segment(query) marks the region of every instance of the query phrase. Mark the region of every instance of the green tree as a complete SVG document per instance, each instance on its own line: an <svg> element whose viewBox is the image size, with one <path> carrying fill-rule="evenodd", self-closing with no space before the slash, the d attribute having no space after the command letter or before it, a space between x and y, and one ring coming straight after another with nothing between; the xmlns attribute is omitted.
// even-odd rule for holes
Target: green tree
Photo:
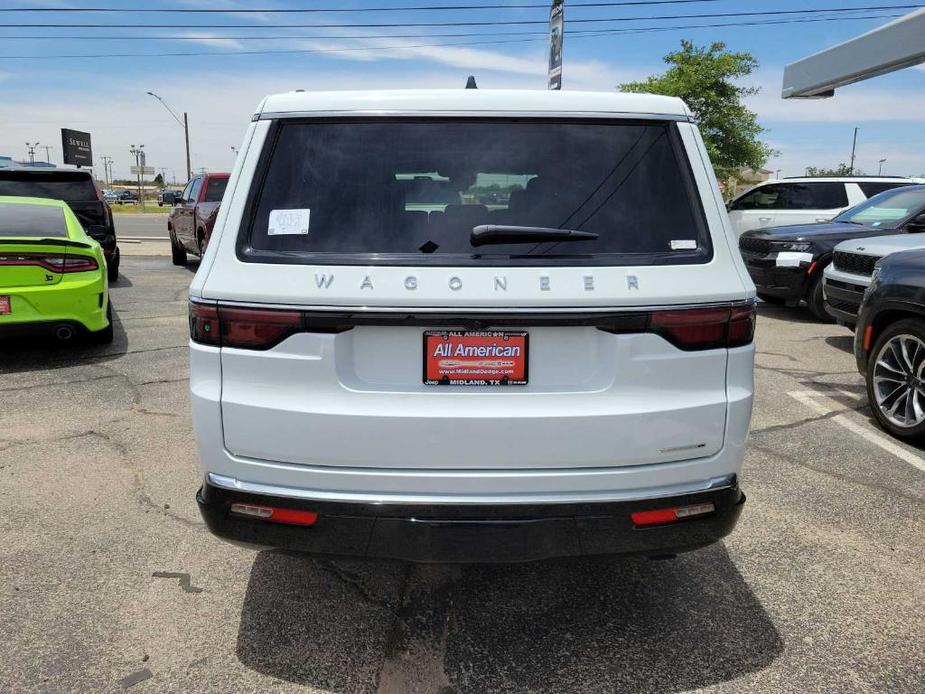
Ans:
<svg viewBox="0 0 925 694"><path fill-rule="evenodd" d="M850 176L854 173L847 163L840 163L837 167L830 169L822 167L807 167L806 172L806 176L811 177L843 177ZM860 171L856 173L860 176Z"/></svg>
<svg viewBox="0 0 925 694"><path fill-rule="evenodd" d="M165 187L165 184L163 176L160 172L155 177L153 182L156 186L161 188Z"/></svg>
<svg viewBox="0 0 925 694"><path fill-rule="evenodd" d="M749 75L758 65L757 60L748 52L728 52L724 43L715 41L708 47L699 47L686 40L682 40L681 49L665 56L664 60L670 67L665 73L651 76L644 81L620 84L619 89L625 92L649 93L680 97L688 104L696 119L715 170L721 178L735 176L740 168L760 169L775 151L758 139L764 129L758 124L757 115L743 104L742 99L757 93L759 88L739 85L737 81Z"/></svg>

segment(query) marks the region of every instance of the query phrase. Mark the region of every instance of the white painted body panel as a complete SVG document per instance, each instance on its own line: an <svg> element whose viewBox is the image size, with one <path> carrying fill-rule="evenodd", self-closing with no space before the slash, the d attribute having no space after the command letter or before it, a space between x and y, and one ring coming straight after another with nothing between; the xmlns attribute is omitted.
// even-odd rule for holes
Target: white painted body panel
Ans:
<svg viewBox="0 0 925 694"><path fill-rule="evenodd" d="M357 327L339 334L297 333L265 352L191 345L191 391L202 470L216 484L242 489L283 489L291 497L350 500L523 503L641 498L683 488L692 489L740 470L751 412L753 347L684 352L654 334L615 335L584 327L526 327L530 334L530 380L525 387L427 387L422 382L422 333L427 327ZM208 250L190 289L191 297L203 301L322 310L488 312L621 310L741 301L755 297L699 133L688 122L677 122L712 239L713 259L707 264L648 267L434 267L273 265L238 261L234 250L247 196L269 128L268 120L255 120L246 134ZM593 95L483 92L475 99L458 91L443 93L284 95L267 98L260 113L476 111L574 114L596 112L619 116L687 118L687 110L679 100L618 94Z"/></svg>

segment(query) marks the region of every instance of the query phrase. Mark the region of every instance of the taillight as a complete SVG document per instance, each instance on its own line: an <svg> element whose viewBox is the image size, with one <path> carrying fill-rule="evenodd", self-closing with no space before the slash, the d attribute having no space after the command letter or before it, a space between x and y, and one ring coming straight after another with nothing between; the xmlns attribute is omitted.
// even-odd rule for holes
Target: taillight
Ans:
<svg viewBox="0 0 925 694"><path fill-rule="evenodd" d="M650 330L659 334L680 349L688 351L741 346L749 343L753 340L755 305L750 303L724 308L705 308L659 311L651 313Z"/></svg>
<svg viewBox="0 0 925 694"><path fill-rule="evenodd" d="M15 254L0 255L0 266L32 266L39 267L55 273L71 273L97 270L99 266L94 257L79 255L49 254L31 253L17 253Z"/></svg>
<svg viewBox="0 0 925 694"><path fill-rule="evenodd" d="M301 330L303 326L302 313L297 311L266 309L234 308L190 302L189 317L191 338L194 342L219 346L263 350L271 348L287 337Z"/></svg>
<svg viewBox="0 0 925 694"><path fill-rule="evenodd" d="M190 337L194 342L219 346L221 342L221 335L219 326L218 311L217 306L190 302L189 311Z"/></svg>
<svg viewBox="0 0 925 694"><path fill-rule="evenodd" d="M300 330L302 326L302 314L296 311L228 308L219 307L222 346L252 349L268 349L290 335Z"/></svg>

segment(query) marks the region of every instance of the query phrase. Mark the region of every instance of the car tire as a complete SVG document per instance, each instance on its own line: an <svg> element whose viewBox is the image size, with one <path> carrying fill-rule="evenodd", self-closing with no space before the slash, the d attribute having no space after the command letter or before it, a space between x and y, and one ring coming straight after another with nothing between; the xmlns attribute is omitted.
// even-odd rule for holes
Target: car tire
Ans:
<svg viewBox="0 0 925 694"><path fill-rule="evenodd" d="M777 305L781 305L785 303L785 301L783 298L772 296L758 292L757 297L762 301L769 304Z"/></svg>
<svg viewBox="0 0 925 694"><path fill-rule="evenodd" d="M119 270L121 255L117 247L112 260L107 266L107 277L109 282L112 283L117 281L119 274Z"/></svg>
<svg viewBox="0 0 925 694"><path fill-rule="evenodd" d="M891 403L904 407L902 393L894 399L880 396L889 389L889 381L885 381L885 386L878 392L879 384L875 384L875 376L892 376L894 372L885 366L879 366L883 357L887 362L887 366L898 363L895 359L895 355L881 354L886 349L890 349L890 344L901 345L904 340L918 345L921 350L921 359L915 360L917 353L913 355L913 375L921 371L916 365L925 363L925 320L915 318L899 320L882 331L870 353L865 376L869 405L872 413L880 427L893 436L902 440L915 441L925 440L925 415L920 422L907 426L894 421L897 417L889 415L883 408L889 409ZM918 404L920 410L925 409L925 379L919 379L916 374L915 379L916 385L912 388L914 404ZM897 380L898 388L905 387L902 380Z"/></svg>
<svg viewBox="0 0 925 694"><path fill-rule="evenodd" d="M173 265L182 266L187 263L187 251L181 247L177 241L173 232L170 233L170 239Z"/></svg>
<svg viewBox="0 0 925 694"><path fill-rule="evenodd" d="M818 321L831 324L836 321L825 309L823 290L823 280L820 267L820 274L812 284L806 296L806 302L809 309L812 314Z"/></svg>
<svg viewBox="0 0 925 694"><path fill-rule="evenodd" d="M109 322L106 328L102 329L102 330L89 333L89 341L90 343L99 345L112 343L114 338L114 330L112 316L112 305L110 301L107 307L107 318Z"/></svg>
<svg viewBox="0 0 925 694"><path fill-rule="evenodd" d="M203 257L208 246L208 241L205 237L205 232L202 228L197 231L197 244L199 251L199 255L201 259Z"/></svg>

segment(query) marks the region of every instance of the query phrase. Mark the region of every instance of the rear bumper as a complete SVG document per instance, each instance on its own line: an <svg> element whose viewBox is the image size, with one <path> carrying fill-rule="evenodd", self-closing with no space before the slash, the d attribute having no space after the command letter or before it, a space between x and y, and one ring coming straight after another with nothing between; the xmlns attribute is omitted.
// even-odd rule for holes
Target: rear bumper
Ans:
<svg viewBox="0 0 925 694"><path fill-rule="evenodd" d="M66 325L87 331L94 332L104 329L108 325L107 310L108 301L105 277L102 273L96 271L87 278L67 276L55 285L44 286L0 288L0 293L11 297L11 314L0 315L0 337L17 337L46 332L53 332L59 326Z"/></svg>
<svg viewBox="0 0 925 694"><path fill-rule="evenodd" d="M674 496L600 503L479 505L459 504L389 504L332 502L252 493L221 488L206 481L197 494L197 504L210 531L222 539L255 547L276 548L314 554L439 563L511 563L569 556L642 554L653 556L674 554L712 544L733 531L745 500L733 475L721 488ZM233 502L318 512L318 521L311 527L287 525L232 515L230 509ZM636 528L630 518L633 512L711 502L716 509L707 515L667 524Z"/></svg>

